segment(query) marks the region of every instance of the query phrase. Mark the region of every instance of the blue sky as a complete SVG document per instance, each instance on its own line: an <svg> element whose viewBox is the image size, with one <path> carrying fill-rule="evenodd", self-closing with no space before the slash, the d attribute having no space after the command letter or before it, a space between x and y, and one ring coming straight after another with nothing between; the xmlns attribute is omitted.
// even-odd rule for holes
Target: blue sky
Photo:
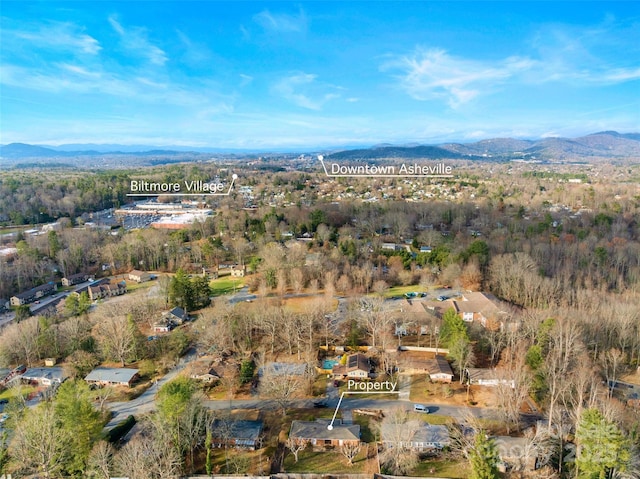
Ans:
<svg viewBox="0 0 640 479"><path fill-rule="evenodd" d="M109 2L2 1L0 37L0 143L23 142L36 144L107 143L236 148L309 148L382 143L437 143L451 140L468 141L493 137L576 136L603 130L640 131L640 2L411 2L407 1L359 2L257 2L235 1L157 2L153 1Z"/></svg>

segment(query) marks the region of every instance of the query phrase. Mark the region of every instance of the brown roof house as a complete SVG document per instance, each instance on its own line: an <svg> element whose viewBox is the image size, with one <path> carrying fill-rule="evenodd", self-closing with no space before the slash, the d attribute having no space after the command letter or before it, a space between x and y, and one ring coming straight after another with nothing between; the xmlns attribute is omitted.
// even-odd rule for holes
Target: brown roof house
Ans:
<svg viewBox="0 0 640 479"><path fill-rule="evenodd" d="M371 366L368 358L364 355L360 353L352 354L347 357L346 364L337 364L333 366L332 373L334 377L349 378L365 379L369 377L371 370Z"/></svg>
<svg viewBox="0 0 640 479"><path fill-rule="evenodd" d="M452 300L451 302L455 310L465 322L479 322L483 327L493 330L499 330L507 314L506 309L495 296L488 293L478 292L464 293L461 299Z"/></svg>
<svg viewBox="0 0 640 479"><path fill-rule="evenodd" d="M340 420L335 421L331 429L327 428L330 424L330 420L320 419L316 419L316 421L302 421L294 420L292 423L289 436L291 438L307 441L312 445L314 449L330 449L348 444L357 445L360 443L360 426L356 424L343 425Z"/></svg>
<svg viewBox="0 0 640 479"><path fill-rule="evenodd" d="M493 387L503 384L508 385L512 388L515 388L515 380L509 375L508 371L495 369L481 368L468 368L464 371L468 384L475 385Z"/></svg>
<svg viewBox="0 0 640 479"><path fill-rule="evenodd" d="M148 281L151 279L151 275L149 272L145 272L137 270L133 270L128 273L128 279L140 283Z"/></svg>
<svg viewBox="0 0 640 479"><path fill-rule="evenodd" d="M432 382L438 382L451 383L454 375L452 370L446 358L442 356L436 355L435 358L428 361L428 365L427 367L429 376Z"/></svg>
<svg viewBox="0 0 640 479"><path fill-rule="evenodd" d="M190 378L206 383L211 383L219 380L221 376L211 367L210 361L199 361L191 363L190 372Z"/></svg>
<svg viewBox="0 0 640 479"><path fill-rule="evenodd" d="M91 284L88 289L89 298L93 301L114 296L122 295L127 292L127 286L124 280L117 282L105 278L96 282Z"/></svg>

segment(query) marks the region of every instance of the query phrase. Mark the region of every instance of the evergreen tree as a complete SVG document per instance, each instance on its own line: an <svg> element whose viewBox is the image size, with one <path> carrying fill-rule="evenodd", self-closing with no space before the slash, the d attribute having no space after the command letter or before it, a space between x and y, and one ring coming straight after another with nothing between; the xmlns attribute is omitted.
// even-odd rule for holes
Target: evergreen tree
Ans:
<svg viewBox="0 0 640 479"><path fill-rule="evenodd" d="M100 436L102 430L103 422L100 413L92 404L92 393L87 383L82 380L70 380L63 383L59 388L55 396L54 409L63 430L68 433L69 440L65 444L69 458L65 468L69 474L81 474L86 468L86 462L94 443Z"/></svg>
<svg viewBox="0 0 640 479"><path fill-rule="evenodd" d="M442 326L440 330L440 339L443 344L450 345L461 339L469 340L466 326L461 317L457 314L453 308L449 308L443 315Z"/></svg>
<svg viewBox="0 0 640 479"><path fill-rule="evenodd" d="M615 423L604 418L597 409L587 409L583 414L577 428L576 434L577 452L576 459L577 477L584 479L604 479L610 477L613 471L625 472L631 458L629 441Z"/></svg>
<svg viewBox="0 0 640 479"><path fill-rule="evenodd" d="M469 458L471 469L471 474L470 479L496 479L500 477L497 467L499 460L497 449L494 440L487 435L484 431L481 430L476 433L473 447L469 454Z"/></svg>
<svg viewBox="0 0 640 479"><path fill-rule="evenodd" d="M190 311L193 310L193 290L191 282L184 270L179 269L173 277L169 286L169 302L173 305L181 307L186 311Z"/></svg>

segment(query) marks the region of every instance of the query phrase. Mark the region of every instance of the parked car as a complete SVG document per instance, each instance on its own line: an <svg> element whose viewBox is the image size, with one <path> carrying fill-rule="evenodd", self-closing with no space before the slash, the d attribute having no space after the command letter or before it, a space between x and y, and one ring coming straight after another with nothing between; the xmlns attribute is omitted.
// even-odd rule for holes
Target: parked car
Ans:
<svg viewBox="0 0 640 479"><path fill-rule="evenodd" d="M427 406L420 404L414 404L414 412L424 413L427 414L429 413L429 409Z"/></svg>

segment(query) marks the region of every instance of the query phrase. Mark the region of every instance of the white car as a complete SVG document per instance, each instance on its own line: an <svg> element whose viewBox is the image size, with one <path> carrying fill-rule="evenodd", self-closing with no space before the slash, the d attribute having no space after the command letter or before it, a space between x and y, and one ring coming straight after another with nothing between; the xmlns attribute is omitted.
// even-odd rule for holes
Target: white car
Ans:
<svg viewBox="0 0 640 479"><path fill-rule="evenodd" d="M429 409L427 406L420 404L414 404L414 412L424 413L427 414L429 413Z"/></svg>

